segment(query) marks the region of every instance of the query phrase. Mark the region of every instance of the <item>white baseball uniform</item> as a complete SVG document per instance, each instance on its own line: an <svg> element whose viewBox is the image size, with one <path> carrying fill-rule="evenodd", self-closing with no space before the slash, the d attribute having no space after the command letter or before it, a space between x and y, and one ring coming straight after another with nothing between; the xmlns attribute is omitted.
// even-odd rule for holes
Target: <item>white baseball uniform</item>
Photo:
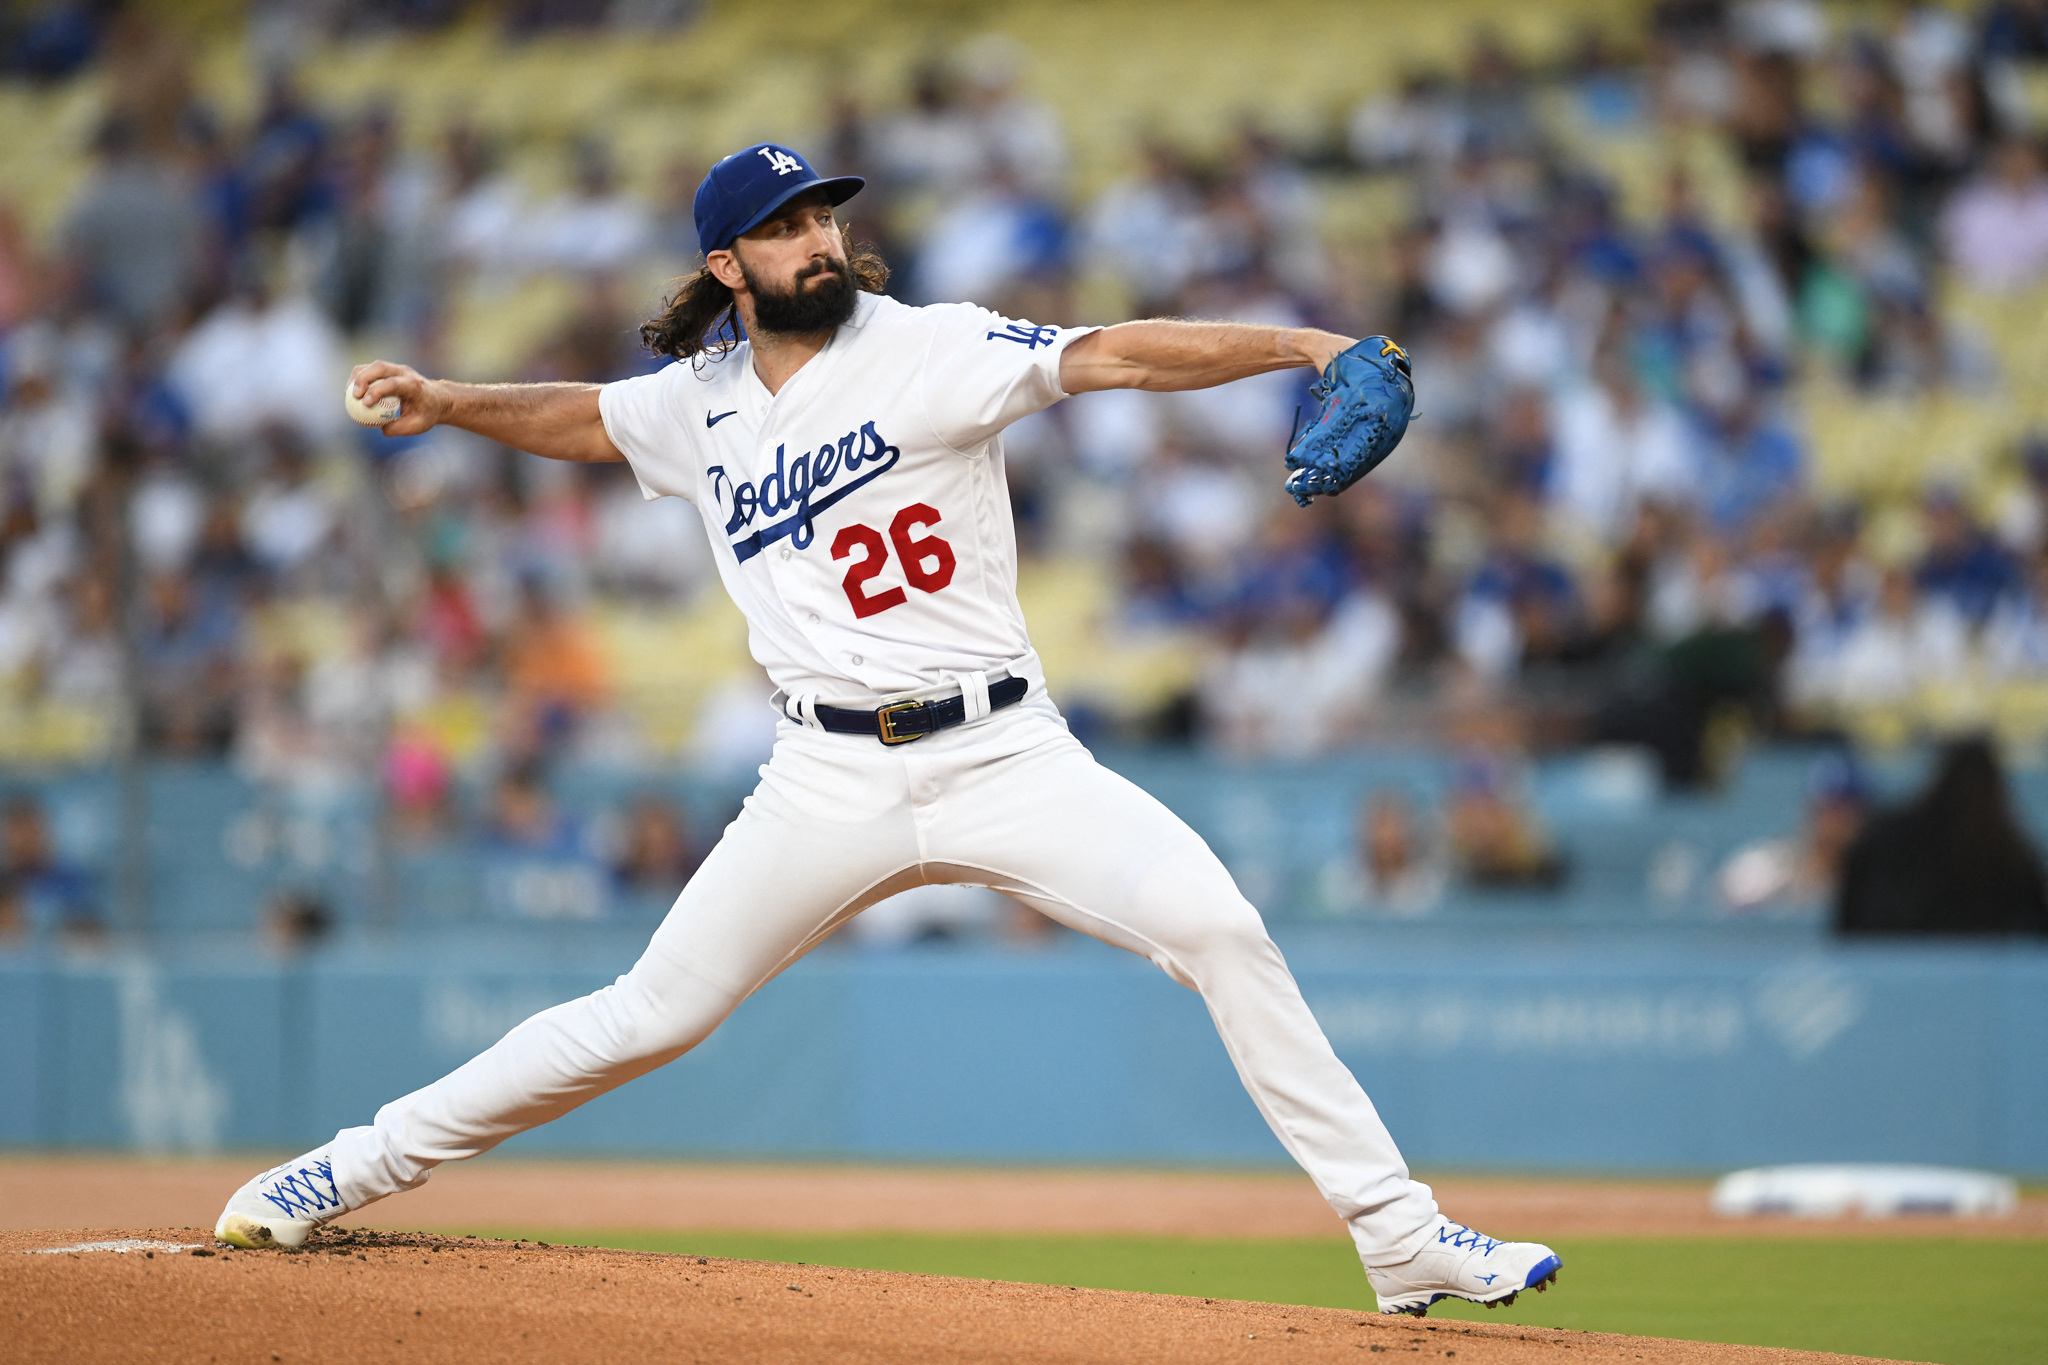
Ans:
<svg viewBox="0 0 2048 1365"><path fill-rule="evenodd" d="M728 592L749 620L751 649L776 684L784 720L759 784L628 973L608 988L538 1014L450 1076L381 1108L372 1126L343 1130L332 1147L335 1183L347 1208L420 1184L438 1162L472 1156L680 1056L708 1035L741 1001L868 905L919 883L968 882L998 887L1062 924L1145 956L1203 996L1244 1085L1274 1131L1350 1228L1366 1266L1397 1265L1421 1250L1437 1213L1429 1188L1412 1180L1371 1102L1329 1046L1256 912L1200 837L1151 796L1093 761L1048 700L1015 594L1016 552L999 435L1006 425L1061 398L1059 355L1084 330L1031 326L967 304L916 308L862 293L853 318L773 396L742 345L722 359L607 385L599 398L604 424L648 496L681 495L700 509ZM969 721L900 746L818 728L817 704L858 708L961 691ZM991 714L987 686L1007 673L1030 683L1025 700Z"/></svg>

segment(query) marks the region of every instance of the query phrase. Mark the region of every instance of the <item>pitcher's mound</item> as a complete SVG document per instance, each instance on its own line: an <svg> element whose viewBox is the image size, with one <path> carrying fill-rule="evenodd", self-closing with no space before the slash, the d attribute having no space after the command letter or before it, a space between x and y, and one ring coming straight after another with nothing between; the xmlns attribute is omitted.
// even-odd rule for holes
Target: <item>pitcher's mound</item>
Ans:
<svg viewBox="0 0 2048 1365"><path fill-rule="evenodd" d="M672 1362L1102 1362L1351 1362L1386 1352L1469 1365L1711 1362L1715 1365L1845 1361L1851 1357L1490 1324L1433 1323L1326 1309L841 1269L358 1230L323 1230L300 1252L231 1250L191 1230L0 1232L0 1327L11 1342L9 1361L125 1360L270 1363L655 1361Z"/></svg>

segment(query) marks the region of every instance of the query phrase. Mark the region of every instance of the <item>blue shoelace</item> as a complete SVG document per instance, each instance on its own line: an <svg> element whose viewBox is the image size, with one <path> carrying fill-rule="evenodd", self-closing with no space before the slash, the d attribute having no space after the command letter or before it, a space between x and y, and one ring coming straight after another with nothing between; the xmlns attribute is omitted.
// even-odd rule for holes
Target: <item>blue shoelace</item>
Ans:
<svg viewBox="0 0 2048 1365"><path fill-rule="evenodd" d="M1439 1230L1438 1239L1440 1243L1446 1243L1455 1248L1462 1249L1476 1247L1483 1247L1484 1254L1489 1254L1501 1244L1498 1240L1487 1237L1464 1225L1447 1223L1445 1227Z"/></svg>
<svg viewBox="0 0 2048 1365"><path fill-rule="evenodd" d="M302 1167L276 1178L262 1192L262 1197L288 1216L312 1216L326 1210L341 1208L338 1191L331 1174L331 1162L317 1160L308 1167ZM319 1184L324 1181L326 1187L323 1192Z"/></svg>

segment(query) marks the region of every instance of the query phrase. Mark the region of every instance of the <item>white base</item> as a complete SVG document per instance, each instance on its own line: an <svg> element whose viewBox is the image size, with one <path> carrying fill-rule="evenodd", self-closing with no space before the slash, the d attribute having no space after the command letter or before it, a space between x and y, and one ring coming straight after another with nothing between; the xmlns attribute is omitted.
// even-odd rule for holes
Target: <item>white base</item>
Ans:
<svg viewBox="0 0 2048 1365"><path fill-rule="evenodd" d="M1712 1195L1712 1209L1723 1217L1768 1214L1821 1218L1848 1216L1887 1217L1915 1214L2009 1217L2017 1207L2017 1184L2012 1179L1989 1173L1938 1167L1902 1165L1793 1165L1737 1171L1718 1181Z"/></svg>

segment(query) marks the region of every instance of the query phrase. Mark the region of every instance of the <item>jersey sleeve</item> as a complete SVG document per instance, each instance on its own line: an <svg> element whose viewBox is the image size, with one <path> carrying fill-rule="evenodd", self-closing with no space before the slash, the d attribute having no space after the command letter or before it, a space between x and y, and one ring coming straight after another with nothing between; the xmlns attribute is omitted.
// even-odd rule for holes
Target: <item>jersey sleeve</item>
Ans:
<svg viewBox="0 0 2048 1365"><path fill-rule="evenodd" d="M688 365L676 363L650 374L604 384L599 391L599 412L609 439L627 460L646 500L669 495L697 501L699 459L690 447L682 387L693 379Z"/></svg>
<svg viewBox="0 0 2048 1365"><path fill-rule="evenodd" d="M925 405L931 424L941 440L957 451L970 452L1014 422L1067 396L1059 382L1059 360L1067 345L1097 328L1057 328L1013 320L974 305L943 305L933 309L939 316L926 359L924 382Z"/></svg>

